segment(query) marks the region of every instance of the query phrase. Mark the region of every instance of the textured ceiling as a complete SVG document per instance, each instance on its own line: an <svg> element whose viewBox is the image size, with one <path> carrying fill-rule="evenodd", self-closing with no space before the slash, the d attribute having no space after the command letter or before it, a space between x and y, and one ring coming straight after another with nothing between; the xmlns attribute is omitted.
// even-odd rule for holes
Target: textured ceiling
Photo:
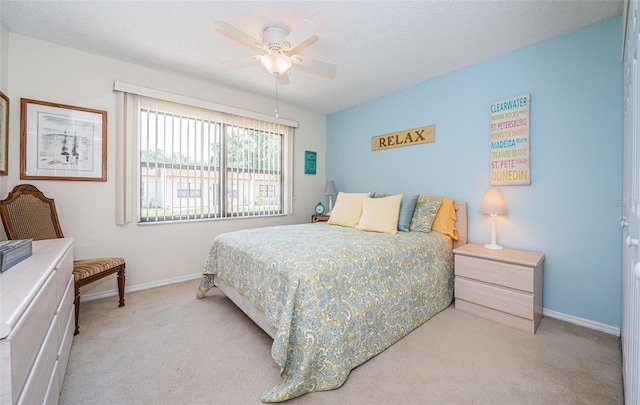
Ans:
<svg viewBox="0 0 640 405"><path fill-rule="evenodd" d="M225 20L256 38L261 38L263 27L277 24L291 31L305 18L320 27L313 43L300 51L300 55L338 64L337 73L332 79L294 67L290 72L290 84L279 86L279 100L323 115L339 111L520 48L620 15L624 0L477 0L455 1L444 0L414 1L88 1L23 1L0 0L0 17L6 28L11 32L116 59L173 72L270 96L274 96L274 81L260 64L231 69L222 68L220 62L251 56L257 52L218 32L214 20Z"/></svg>

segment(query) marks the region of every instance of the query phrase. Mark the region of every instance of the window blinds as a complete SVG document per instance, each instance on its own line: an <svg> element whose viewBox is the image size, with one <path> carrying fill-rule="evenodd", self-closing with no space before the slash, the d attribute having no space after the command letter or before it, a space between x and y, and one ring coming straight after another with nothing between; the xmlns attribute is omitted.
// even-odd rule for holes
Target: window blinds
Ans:
<svg viewBox="0 0 640 405"><path fill-rule="evenodd" d="M137 212L139 222L177 221L210 218L278 215L290 212L292 191L291 158L294 127L280 123L281 119L266 121L254 116L244 116L200 107L192 104L204 104L200 99L187 104L129 93L120 93L118 97L119 108L118 127L118 198L117 223L122 224L132 222L133 212ZM186 100L181 96L169 95L168 98Z"/></svg>

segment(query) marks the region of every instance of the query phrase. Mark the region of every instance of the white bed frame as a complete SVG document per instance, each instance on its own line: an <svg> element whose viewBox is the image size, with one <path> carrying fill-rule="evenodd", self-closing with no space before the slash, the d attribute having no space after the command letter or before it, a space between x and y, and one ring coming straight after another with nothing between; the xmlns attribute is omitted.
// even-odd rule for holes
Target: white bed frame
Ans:
<svg viewBox="0 0 640 405"><path fill-rule="evenodd" d="M233 287L218 278L217 275L214 275L214 281L216 285L229 299L273 339L275 339L277 330L267 322L265 313L254 306L247 298L242 295ZM458 208L457 215L456 228L459 234L458 240L453 243L454 248L461 246L467 243L468 232L467 219L467 202L456 202Z"/></svg>

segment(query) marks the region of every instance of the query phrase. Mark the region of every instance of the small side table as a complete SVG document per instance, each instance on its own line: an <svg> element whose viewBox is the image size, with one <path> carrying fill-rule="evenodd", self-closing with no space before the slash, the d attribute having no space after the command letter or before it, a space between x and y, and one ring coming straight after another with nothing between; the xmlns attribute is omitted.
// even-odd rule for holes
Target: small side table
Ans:
<svg viewBox="0 0 640 405"><path fill-rule="evenodd" d="M467 244L453 250L455 257L455 308L534 334L542 317L542 287L544 254L540 253L513 249L506 249L499 251L485 249L482 245Z"/></svg>
<svg viewBox="0 0 640 405"><path fill-rule="evenodd" d="M322 222L326 222L329 220L330 216L331 215L312 215L311 220L312 223Z"/></svg>

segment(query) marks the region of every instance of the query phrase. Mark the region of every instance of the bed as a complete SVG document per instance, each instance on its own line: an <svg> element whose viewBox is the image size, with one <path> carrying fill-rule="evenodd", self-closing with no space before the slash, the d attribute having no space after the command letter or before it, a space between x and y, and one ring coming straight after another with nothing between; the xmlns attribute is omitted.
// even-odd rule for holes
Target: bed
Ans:
<svg viewBox="0 0 640 405"><path fill-rule="evenodd" d="M201 299L215 285L274 340L271 351L274 361L280 366L282 382L264 392L261 397L262 402L280 402L311 392L337 388L345 382L351 370L384 350L451 304L453 300L453 247L466 243L466 203L457 202L456 223L457 240L438 231L385 233L364 231L355 227L334 225L330 223L311 223L242 230L219 235L213 239L196 297Z"/></svg>

